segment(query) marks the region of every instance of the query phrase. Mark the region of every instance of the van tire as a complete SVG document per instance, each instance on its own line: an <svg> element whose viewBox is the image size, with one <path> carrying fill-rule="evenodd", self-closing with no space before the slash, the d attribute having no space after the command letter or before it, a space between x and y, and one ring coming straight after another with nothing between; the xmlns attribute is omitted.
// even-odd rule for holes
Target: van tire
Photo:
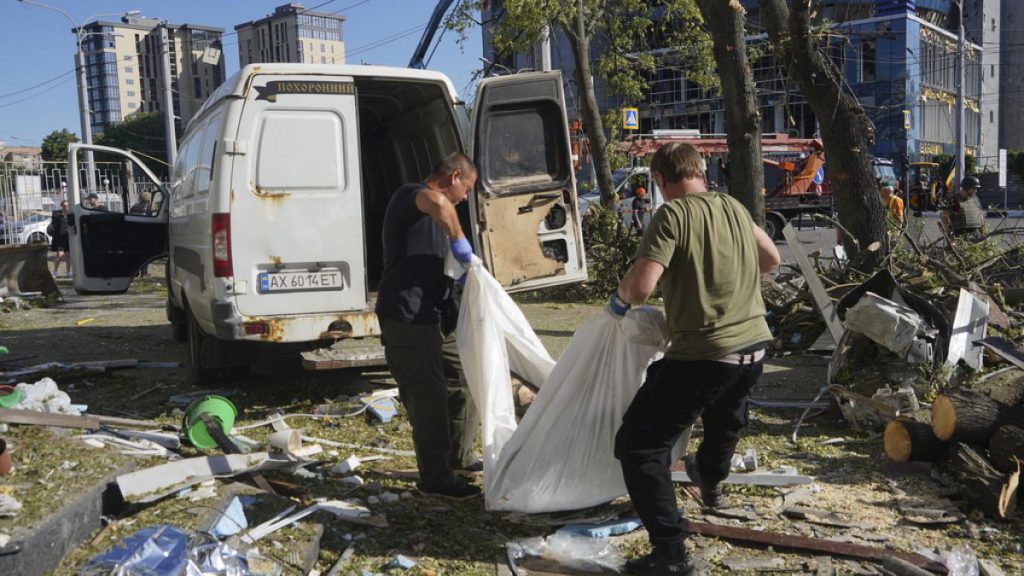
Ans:
<svg viewBox="0 0 1024 576"><path fill-rule="evenodd" d="M186 332L188 348L187 360L186 364L190 378L194 384L204 386L216 383L221 370L204 366L202 359L202 350L204 341L210 337L203 333L192 313L189 309L186 313L187 317Z"/></svg>

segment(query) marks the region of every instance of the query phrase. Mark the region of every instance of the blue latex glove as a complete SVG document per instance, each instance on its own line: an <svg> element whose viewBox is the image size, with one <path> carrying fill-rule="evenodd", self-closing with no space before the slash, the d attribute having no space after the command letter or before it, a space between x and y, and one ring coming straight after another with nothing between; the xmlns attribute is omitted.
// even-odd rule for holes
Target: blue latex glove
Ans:
<svg viewBox="0 0 1024 576"><path fill-rule="evenodd" d="M632 306L620 298L616 291L610 298L607 308L612 314L619 317L623 317Z"/></svg>
<svg viewBox="0 0 1024 576"><path fill-rule="evenodd" d="M455 259L463 265L467 265L471 263L473 253L472 248L468 240L464 237L450 240L450 249Z"/></svg>

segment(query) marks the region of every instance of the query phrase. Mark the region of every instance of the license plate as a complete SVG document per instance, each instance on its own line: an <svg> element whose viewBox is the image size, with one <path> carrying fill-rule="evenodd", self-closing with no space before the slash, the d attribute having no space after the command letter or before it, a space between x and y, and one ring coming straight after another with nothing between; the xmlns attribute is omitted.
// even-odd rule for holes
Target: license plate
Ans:
<svg viewBox="0 0 1024 576"><path fill-rule="evenodd" d="M259 289L260 293L304 291L343 290L343 283L341 271L334 269L326 269L314 272L302 271L285 271L273 273L260 273L258 277Z"/></svg>

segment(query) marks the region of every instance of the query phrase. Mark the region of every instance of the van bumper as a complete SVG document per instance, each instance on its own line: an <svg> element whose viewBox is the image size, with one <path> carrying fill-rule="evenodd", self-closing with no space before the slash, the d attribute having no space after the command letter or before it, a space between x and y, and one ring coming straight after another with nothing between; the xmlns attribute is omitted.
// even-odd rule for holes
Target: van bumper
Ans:
<svg viewBox="0 0 1024 576"><path fill-rule="evenodd" d="M372 336L380 336L380 329L376 314L372 310L351 311L331 313L266 316L246 316L239 314L232 302L221 301L212 303L212 316L216 338L223 340L293 343ZM246 329L249 325L262 328L258 333L247 333Z"/></svg>

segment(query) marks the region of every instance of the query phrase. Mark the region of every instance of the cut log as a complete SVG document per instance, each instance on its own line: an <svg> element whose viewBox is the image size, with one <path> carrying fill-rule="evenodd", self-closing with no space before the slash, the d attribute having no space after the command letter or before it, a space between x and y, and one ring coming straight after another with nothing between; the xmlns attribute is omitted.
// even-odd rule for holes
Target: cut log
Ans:
<svg viewBox="0 0 1024 576"><path fill-rule="evenodd" d="M969 501L990 517L1001 519L1013 518L1016 514L1017 502L1017 490L1019 482L1019 472L1004 474L995 469L984 457L968 445L957 442L950 447L949 468L961 488L960 493Z"/></svg>
<svg viewBox="0 0 1024 576"><path fill-rule="evenodd" d="M933 462L945 459L948 453L948 444L935 436L931 425L910 420L893 420L887 424L884 434L884 447L886 455L895 462L902 463L910 461L919 462Z"/></svg>
<svg viewBox="0 0 1024 576"><path fill-rule="evenodd" d="M990 461L995 468L1005 473L1011 473L1019 469L1020 462L1024 462L1024 429L1014 426L1002 426L994 433L988 445Z"/></svg>
<svg viewBox="0 0 1024 576"><path fill-rule="evenodd" d="M932 425L935 436L941 440L986 444L997 429L1004 425L1013 425L1024 429L1024 408L1012 407L992 399L983 394L963 389L949 390L935 399L932 409Z"/></svg>

